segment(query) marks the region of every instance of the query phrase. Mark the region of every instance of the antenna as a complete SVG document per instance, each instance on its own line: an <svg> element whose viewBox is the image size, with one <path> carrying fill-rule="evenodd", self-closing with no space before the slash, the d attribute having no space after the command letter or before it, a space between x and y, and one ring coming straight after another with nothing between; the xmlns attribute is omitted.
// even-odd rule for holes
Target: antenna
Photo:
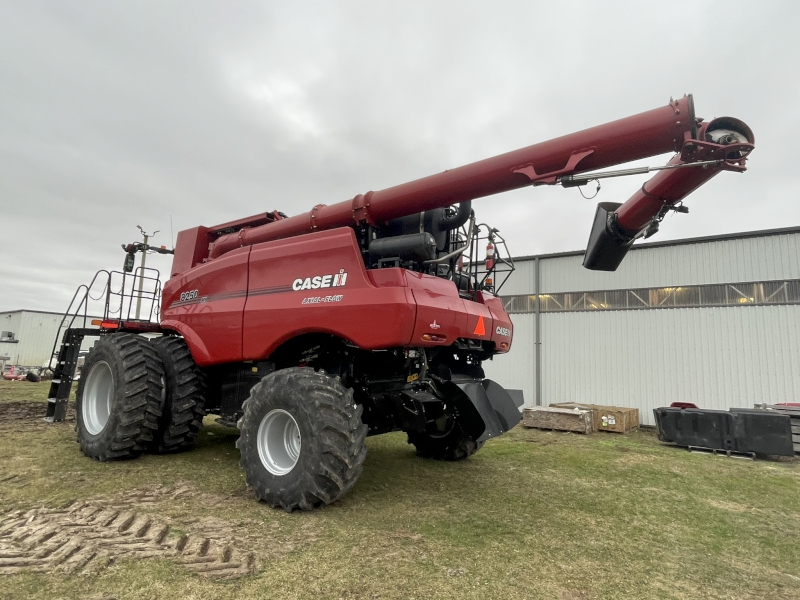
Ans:
<svg viewBox="0 0 800 600"><path fill-rule="evenodd" d="M139 224L137 227L140 231L143 237L142 252L141 262L139 275L138 294L135 317L139 321L145 273L146 256L147 254L149 238L154 237L159 231L158 229L151 234L147 234Z"/></svg>

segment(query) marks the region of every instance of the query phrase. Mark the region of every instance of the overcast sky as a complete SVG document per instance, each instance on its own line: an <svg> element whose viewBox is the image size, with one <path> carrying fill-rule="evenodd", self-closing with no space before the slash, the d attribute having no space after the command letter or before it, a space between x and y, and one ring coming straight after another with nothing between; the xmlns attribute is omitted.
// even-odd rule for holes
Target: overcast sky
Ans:
<svg viewBox="0 0 800 600"><path fill-rule="evenodd" d="M63 310L77 285L88 281L98 269L121 268L124 255L119 245L138 239L137 225L160 232L153 241L171 246L170 217L174 231L278 209L292 216L320 203L329 204L667 104L670 97L693 92L698 117L735 116L754 130L757 145L745 174L723 173L687 199L692 213L667 217L656 240L800 225L800 183L797 154L800 137L800 2L745 2L432 2L202 2L146 2L0 0L0 309ZM625 201L647 177L604 181L599 198L585 201L576 189L529 188L474 202L479 218L500 229L515 256L584 248L597 201ZM171 258L147 260L167 273ZM668 156L644 162L662 165Z"/></svg>

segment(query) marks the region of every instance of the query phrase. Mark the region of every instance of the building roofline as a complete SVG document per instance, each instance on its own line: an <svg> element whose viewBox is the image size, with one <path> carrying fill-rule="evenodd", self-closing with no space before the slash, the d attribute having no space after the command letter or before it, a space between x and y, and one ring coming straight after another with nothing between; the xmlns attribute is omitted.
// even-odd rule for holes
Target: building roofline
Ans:
<svg viewBox="0 0 800 600"><path fill-rule="evenodd" d="M756 237L764 237L800 233L800 226L743 232L698 237L669 240L639 244L635 244L629 249L631 251L662 247L703 243L719 241L725 241ZM570 251L513 257L513 260L518 261L549 258L555 258L573 256L581 256L585 254L585 250L579 250L577 251Z"/></svg>

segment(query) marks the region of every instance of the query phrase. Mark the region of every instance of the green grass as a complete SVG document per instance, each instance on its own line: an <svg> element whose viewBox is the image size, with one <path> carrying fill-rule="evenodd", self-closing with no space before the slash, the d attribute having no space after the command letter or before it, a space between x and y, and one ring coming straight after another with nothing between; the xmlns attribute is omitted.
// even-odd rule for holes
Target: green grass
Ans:
<svg viewBox="0 0 800 600"><path fill-rule="evenodd" d="M145 456L133 461L99 464L81 455L70 423L0 425L0 505L7 509L63 506L76 499L114 498L159 485L186 485L193 493L173 501L166 497L141 509L167 516L177 529L192 527L196 518L210 516L229 524L233 534L248 537L260 559L257 573L239 580L219 582L204 579L167 560L124 560L97 574L25 573L5 577L0 586L0 598L199 598L477 598L582 600L600 598L800 598L800 460L752 461L693 454L660 444L652 433L579 435L519 429L489 443L468 462L444 463L419 459L400 433L368 439L369 452L363 474L355 488L341 501L316 512L287 514L254 502L246 488L234 444L237 433L208 420L195 449L175 456ZM0 423L4 404L13 400L43 401L47 385L0 382ZM290 550L270 559L276 545L285 543Z"/></svg>
<svg viewBox="0 0 800 600"><path fill-rule="evenodd" d="M50 384L50 382L44 382L34 383L26 381L9 381L0 379L0 404L10 402L41 402L46 399Z"/></svg>

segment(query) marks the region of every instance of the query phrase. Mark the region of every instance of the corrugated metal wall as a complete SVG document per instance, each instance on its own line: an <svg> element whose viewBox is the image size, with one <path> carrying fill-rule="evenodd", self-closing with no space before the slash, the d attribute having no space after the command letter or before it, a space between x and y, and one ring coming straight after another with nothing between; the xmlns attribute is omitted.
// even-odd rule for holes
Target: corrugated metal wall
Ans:
<svg viewBox="0 0 800 600"><path fill-rule="evenodd" d="M535 270L535 260L519 260L515 262L515 269L506 282L502 286L497 295L505 296L514 295L530 294L534 292ZM582 263L582 255L578 263Z"/></svg>
<svg viewBox="0 0 800 600"><path fill-rule="evenodd" d="M8 331L14 333L16 339L19 339L19 332L22 312L14 312L0 313L0 331ZM18 363L19 350L20 346L19 342L15 343L0 342L0 356L6 356L10 357L6 364L11 365Z"/></svg>
<svg viewBox="0 0 800 600"><path fill-rule="evenodd" d="M23 312L18 336L20 340L20 353L19 364L29 366L43 365L50 354L61 319L61 315Z"/></svg>
<svg viewBox="0 0 800 600"><path fill-rule="evenodd" d="M5 352L12 359L6 364L16 364L29 367L41 366L46 363L50 355L55 337L58 331L62 316L58 314L23 311L17 311L6 313L0 313L0 323L2 330L12 330L19 342L15 344L1 344L0 353ZM97 338L87 338L82 342L82 350L88 350L93 345Z"/></svg>
<svg viewBox="0 0 800 600"><path fill-rule="evenodd" d="M800 395L800 308L796 306L756 306L742 308L732 307L629 311L542 314L542 404L576 401L638 407L642 423L654 425L652 409L675 401L692 402L703 408L726 409L733 406L750 407L756 402L796 402Z"/></svg>
<svg viewBox="0 0 800 600"><path fill-rule="evenodd" d="M692 402L704 408L750 407L757 402L800 402L800 307L793 305L625 311L557 313L542 314L542 405L558 402L579 402L638 407L642 423L653 425L652 409L675 401ZM515 325L514 346L509 354L484 363L487 376L507 387L523 389L527 406L534 405L535 381L533 315L512 315Z"/></svg>
<svg viewBox="0 0 800 600"><path fill-rule="evenodd" d="M502 384L506 388L524 390L525 406L532 406L534 402L535 376L535 314L515 314L510 316L514 325L514 334L512 347L509 353L505 355L495 356L493 360L484 362L483 366L487 376Z"/></svg>
<svg viewBox="0 0 800 600"><path fill-rule="evenodd" d="M800 305L772 305L761 306L541 313L541 404L578 401L638 407L643 424L653 424L652 409L676 401L692 402L707 408L749 407L758 402L800 402ZM616 274L582 269L582 255L539 257L541 293L728 283L800 278L800 232L646 248L631 251ZM535 314L514 314L515 332L511 353L484 364L487 376L508 387L523 387L527 406L533 405L535 397ZM535 260L516 261L517 269L500 295L534 294Z"/></svg>
<svg viewBox="0 0 800 600"><path fill-rule="evenodd" d="M666 246L633 248L616 272L590 271L582 267L583 254L540 259L540 277L541 293L548 293L688 285L695 285L800 278L800 234L775 235ZM535 261L516 261L517 269L512 275L507 288L521 290L515 293L502 288L501 295L533 293L533 268L522 266Z"/></svg>

